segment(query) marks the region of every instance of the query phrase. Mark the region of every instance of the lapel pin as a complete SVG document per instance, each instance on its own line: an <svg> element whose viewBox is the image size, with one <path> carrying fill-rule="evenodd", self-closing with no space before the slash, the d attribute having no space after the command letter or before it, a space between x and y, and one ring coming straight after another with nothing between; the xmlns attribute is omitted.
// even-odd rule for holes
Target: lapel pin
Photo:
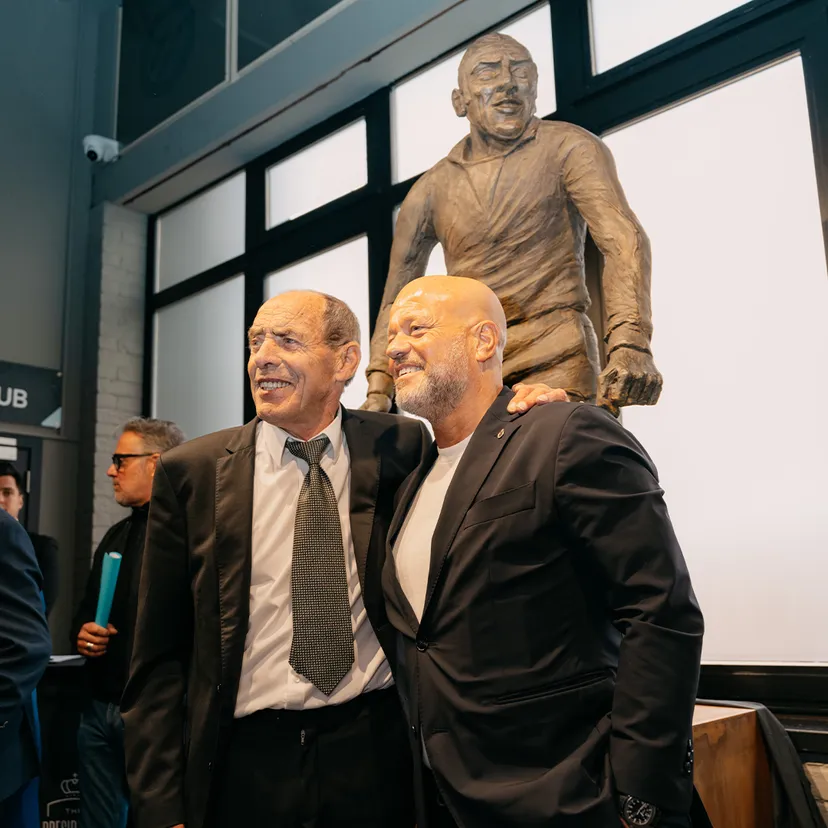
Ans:
<svg viewBox="0 0 828 828"><path fill-rule="evenodd" d="M505 429L501 429L496 435L497 439L501 439L504 435L505 433Z"/></svg>

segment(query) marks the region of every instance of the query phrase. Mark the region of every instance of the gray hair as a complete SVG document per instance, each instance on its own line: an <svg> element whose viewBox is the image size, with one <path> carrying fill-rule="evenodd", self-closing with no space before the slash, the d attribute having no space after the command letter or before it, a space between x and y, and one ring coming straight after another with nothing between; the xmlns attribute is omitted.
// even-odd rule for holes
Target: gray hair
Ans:
<svg viewBox="0 0 828 828"><path fill-rule="evenodd" d="M325 307L323 313L323 333L325 344L333 350L349 342L360 343L360 327L357 317L348 305L340 299L331 295L319 292L325 301ZM349 386L353 379L352 377L345 381L345 386Z"/></svg>
<svg viewBox="0 0 828 828"><path fill-rule="evenodd" d="M349 306L339 298L323 293L319 293L325 299L325 308L323 314L324 338L326 344L333 349L353 340L359 344L361 335L358 319Z"/></svg>
<svg viewBox="0 0 828 828"><path fill-rule="evenodd" d="M154 452L162 453L185 442L186 438L182 430L172 421L151 418L135 417L127 421L124 425L122 431L134 433L141 437L146 448Z"/></svg>

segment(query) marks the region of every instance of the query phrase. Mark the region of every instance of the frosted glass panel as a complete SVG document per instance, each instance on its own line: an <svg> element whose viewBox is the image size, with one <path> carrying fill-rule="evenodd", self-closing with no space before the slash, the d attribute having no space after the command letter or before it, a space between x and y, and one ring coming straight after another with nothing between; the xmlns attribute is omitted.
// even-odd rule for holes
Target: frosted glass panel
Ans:
<svg viewBox="0 0 828 828"><path fill-rule="evenodd" d="M594 72L599 73L616 66L735 9L744 4L748 0L590 0Z"/></svg>
<svg viewBox="0 0 828 828"><path fill-rule="evenodd" d="M153 362L153 416L176 421L190 438L225 428L240 425L243 421L243 389L245 365L244 334L244 276L239 276L158 311L155 316L155 340Z"/></svg>
<svg viewBox="0 0 828 828"><path fill-rule="evenodd" d="M368 246L367 237L361 236L269 275L265 282L265 299L289 290L316 290L336 297L347 303L357 317L361 331L362 360L353 381L345 390L341 401L346 407L357 408L366 400L367 382L364 371L367 366L371 330L369 311L368 266Z"/></svg>
<svg viewBox="0 0 828 828"><path fill-rule="evenodd" d="M654 354L665 379L663 398L655 408L625 408L624 423L640 438L656 462L706 620L704 659L715 662L828 662L828 616L824 587L828 580L828 442L826 438L825 319L828 314L828 285L802 64L798 56L608 136L627 195L653 242Z"/></svg>
<svg viewBox="0 0 828 828"><path fill-rule="evenodd" d="M403 181L428 169L447 154L455 144L468 134L468 120L455 115L451 101L451 93L457 86L457 74L463 49L393 88L391 98L394 182ZM545 4L498 30L515 38L529 49L539 71L537 114L542 117L556 111L550 8Z"/></svg>
<svg viewBox="0 0 828 828"><path fill-rule="evenodd" d="M164 289L244 253L245 247L245 175L241 173L225 181L160 217L156 225L156 292Z"/></svg>
<svg viewBox="0 0 828 828"><path fill-rule="evenodd" d="M295 218L362 187L367 184L367 148L365 119L360 119L280 162L267 170L267 229L289 220Z"/></svg>

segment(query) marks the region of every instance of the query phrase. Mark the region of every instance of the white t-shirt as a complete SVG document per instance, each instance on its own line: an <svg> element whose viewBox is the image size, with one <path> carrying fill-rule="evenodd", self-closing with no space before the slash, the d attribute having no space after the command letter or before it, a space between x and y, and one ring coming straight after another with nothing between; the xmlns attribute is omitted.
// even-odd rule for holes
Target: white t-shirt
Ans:
<svg viewBox="0 0 828 828"><path fill-rule="evenodd" d="M446 494L460 461L471 439L470 435L462 441L446 449L438 449L438 457L419 488L395 542L393 552L399 582L418 620L421 620L425 602L430 567L432 538L441 513Z"/></svg>

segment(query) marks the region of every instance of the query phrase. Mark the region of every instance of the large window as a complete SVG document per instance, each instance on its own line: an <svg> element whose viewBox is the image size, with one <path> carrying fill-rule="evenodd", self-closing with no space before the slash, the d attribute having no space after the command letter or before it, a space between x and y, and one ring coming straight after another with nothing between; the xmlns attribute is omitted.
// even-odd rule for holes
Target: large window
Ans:
<svg viewBox="0 0 828 828"><path fill-rule="evenodd" d="M155 317L155 329L152 415L178 422L189 438L239 424L243 415L243 387L240 379L238 354L243 345L242 336L244 313L243 276L238 276L160 310Z"/></svg>
<svg viewBox="0 0 828 828"><path fill-rule="evenodd" d="M301 35L305 30L350 4L339 0L122 0L120 50L119 55L117 136L120 143L129 144L211 91L234 80L239 73L260 57Z"/></svg>
<svg viewBox="0 0 828 828"><path fill-rule="evenodd" d="M366 185L368 176L367 165L366 123L363 117L302 151L274 165L267 170L267 225L268 229L306 213Z"/></svg>
<svg viewBox="0 0 828 828"><path fill-rule="evenodd" d="M710 661L828 661L825 638L801 635L802 628L818 628L828 620L822 586L828 580L828 440L822 438L828 389L818 378L825 372L824 321L828 305L828 274L820 219L802 61L797 56L607 136L628 196L653 242L654 351L666 385L657 407L625 409L624 422L642 441L656 462L706 620L705 658ZM780 589L780 568L809 573L795 588ZM753 391L768 386L789 390L749 401ZM804 398L791 410L791 392ZM768 111L774 112L774 128L768 128Z"/></svg>
<svg viewBox="0 0 828 828"><path fill-rule="evenodd" d="M539 116L569 120L603 136L615 155L621 181L653 244L654 353L666 382L662 400L653 408L624 410L623 421L641 440L659 467L672 515L708 622L704 656L709 664L822 664L828 677L828 639L818 631L828 622L820 597L828 574L828 491L822 471L828 464L824 417L828 396L823 386L823 331L828 305L823 205L828 204L828 71L828 22L824 0L698 1L557 0L533 4L499 27L528 45L540 67ZM245 385L244 333L264 297L301 286L334 294L352 305L361 323L364 356L383 294L396 210L417 178L467 133L468 124L454 115L450 100L463 43L453 53L407 77L389 78L387 87L248 165L246 170L156 218L150 313L155 350L150 358L154 412L179 418L191 435L243 421L255 413ZM358 406L366 385L361 369L344 400ZM592 285L600 284L598 253L588 248ZM439 245L427 267L432 274L446 271Z"/></svg>
<svg viewBox="0 0 828 828"><path fill-rule="evenodd" d="M123 0L120 57L118 84L118 112L117 137L123 143L130 143L225 80L226 74L227 0L203 0L195 4L191 0Z"/></svg>
<svg viewBox="0 0 828 828"><path fill-rule="evenodd" d="M269 0L238 0L238 67L241 69L331 9L340 0L303 0L290 2Z"/></svg>
<svg viewBox="0 0 828 828"><path fill-rule="evenodd" d="M596 72L603 72L745 4L747 0L634 0L589 0L593 46L593 65Z"/></svg>
<svg viewBox="0 0 828 828"><path fill-rule="evenodd" d="M156 223L156 248L155 289L162 290L243 253L245 245L245 176L238 174L163 215Z"/></svg>

